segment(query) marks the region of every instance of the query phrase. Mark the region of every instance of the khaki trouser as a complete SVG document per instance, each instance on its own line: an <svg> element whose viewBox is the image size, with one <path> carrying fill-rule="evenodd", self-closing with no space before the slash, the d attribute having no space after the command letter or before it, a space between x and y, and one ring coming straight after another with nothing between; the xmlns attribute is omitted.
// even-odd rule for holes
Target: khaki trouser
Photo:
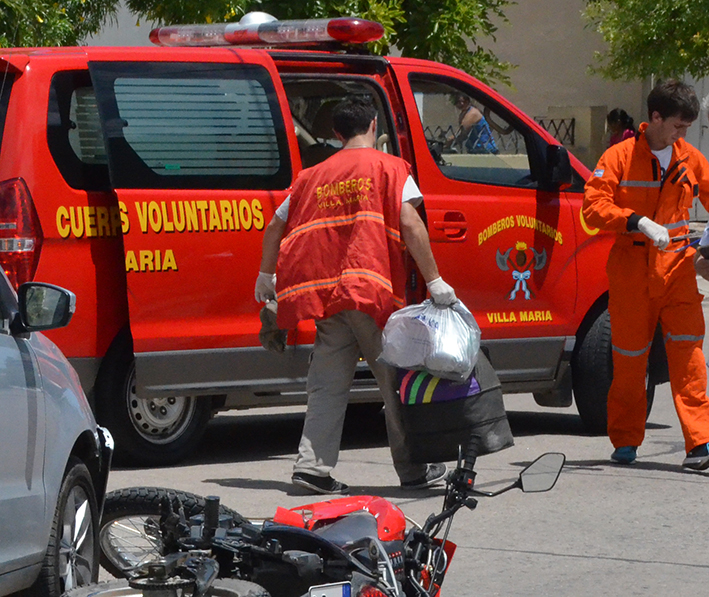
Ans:
<svg viewBox="0 0 709 597"><path fill-rule="evenodd" d="M400 412L402 406L398 397L396 374L394 368L376 361L381 351L381 330L370 316L357 311L348 310L316 323L317 330L307 383L308 401L304 427L293 472L302 472L320 476L328 476L337 463L345 415L354 373L360 354L364 356L378 383L384 403L387 433L394 466L401 482L411 481L422 477L426 471L426 464L411 464L405 444Z"/></svg>

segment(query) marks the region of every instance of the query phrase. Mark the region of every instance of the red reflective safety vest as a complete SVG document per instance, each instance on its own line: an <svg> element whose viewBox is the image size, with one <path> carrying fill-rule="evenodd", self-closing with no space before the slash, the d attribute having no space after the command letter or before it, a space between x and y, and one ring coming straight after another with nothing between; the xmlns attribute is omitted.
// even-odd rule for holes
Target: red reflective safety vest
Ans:
<svg viewBox="0 0 709 597"><path fill-rule="evenodd" d="M286 228L281 242L277 270L278 326L283 329L293 329L300 320L328 318L344 310L357 310L369 314L382 328L393 311L404 305L405 275L400 227L400 213L403 188L410 171L408 164L400 158L369 148L344 149L319 164L300 173L292 187Z"/></svg>

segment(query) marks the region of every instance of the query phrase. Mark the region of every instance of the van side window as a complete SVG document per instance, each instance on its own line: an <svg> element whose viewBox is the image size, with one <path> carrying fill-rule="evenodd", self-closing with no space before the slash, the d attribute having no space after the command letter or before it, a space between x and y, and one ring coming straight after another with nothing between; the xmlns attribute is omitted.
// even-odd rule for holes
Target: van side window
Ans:
<svg viewBox="0 0 709 597"><path fill-rule="evenodd" d="M5 121L9 104L10 96L13 84L15 78L13 74L6 72L0 73L0 146L1 148Z"/></svg>
<svg viewBox="0 0 709 597"><path fill-rule="evenodd" d="M311 76L283 75L283 81L291 112L294 126L299 145L303 167L311 167L337 152L341 146L334 133L332 116L335 106L347 96L362 96L371 100L378 112L377 123L378 128L376 145L377 149L391 154L398 155L397 141L390 116L391 112L382 89L367 77L352 77L334 76L315 77Z"/></svg>
<svg viewBox="0 0 709 597"><path fill-rule="evenodd" d="M291 183L291 168L286 135L280 108L270 76L263 67L252 65L177 63L91 63L89 67L96 90L101 118L108 149L112 183L115 188L284 189Z"/></svg>
<svg viewBox="0 0 709 597"><path fill-rule="evenodd" d="M479 91L472 88L464 88L437 77L427 77L411 75L410 82L429 149L438 167L447 178L484 184L529 188L538 186L533 176L527 149L527 141L518 126L506 118L498 106L487 106Z"/></svg>
<svg viewBox="0 0 709 597"><path fill-rule="evenodd" d="M63 71L54 75L51 82L48 112L47 130L49 150L62 176L72 188L89 191L104 191L110 189L107 158L94 93L88 71Z"/></svg>

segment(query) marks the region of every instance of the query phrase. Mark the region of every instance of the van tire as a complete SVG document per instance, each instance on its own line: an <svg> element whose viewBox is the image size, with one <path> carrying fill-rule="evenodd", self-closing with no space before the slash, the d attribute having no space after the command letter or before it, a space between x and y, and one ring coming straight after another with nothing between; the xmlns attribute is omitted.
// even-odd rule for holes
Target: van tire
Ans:
<svg viewBox="0 0 709 597"><path fill-rule="evenodd" d="M607 308L596 319L581 340L572 360L572 369L573 391L577 409L586 429L593 434L605 435L607 431L607 398L613 377L612 351L610 318ZM655 393L655 382L646 376L647 411L646 416L650 415Z"/></svg>
<svg viewBox="0 0 709 597"><path fill-rule="evenodd" d="M131 335L124 330L117 337L104 358L96 384L95 396L97 420L111 432L115 442L114 463L121 465L144 466L148 467L172 465L178 463L192 453L201 440L212 414L211 397L173 397L154 399L141 399L135 393L135 363Z"/></svg>

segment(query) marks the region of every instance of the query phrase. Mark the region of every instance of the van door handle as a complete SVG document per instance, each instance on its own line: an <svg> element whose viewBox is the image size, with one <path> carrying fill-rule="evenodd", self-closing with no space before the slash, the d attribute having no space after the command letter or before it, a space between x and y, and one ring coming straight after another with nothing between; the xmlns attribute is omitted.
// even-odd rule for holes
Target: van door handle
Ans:
<svg viewBox="0 0 709 597"><path fill-rule="evenodd" d="M430 223L429 230L429 237L432 242L463 242L466 238L468 225L464 215L461 211L451 210L433 210L427 210L427 215Z"/></svg>

